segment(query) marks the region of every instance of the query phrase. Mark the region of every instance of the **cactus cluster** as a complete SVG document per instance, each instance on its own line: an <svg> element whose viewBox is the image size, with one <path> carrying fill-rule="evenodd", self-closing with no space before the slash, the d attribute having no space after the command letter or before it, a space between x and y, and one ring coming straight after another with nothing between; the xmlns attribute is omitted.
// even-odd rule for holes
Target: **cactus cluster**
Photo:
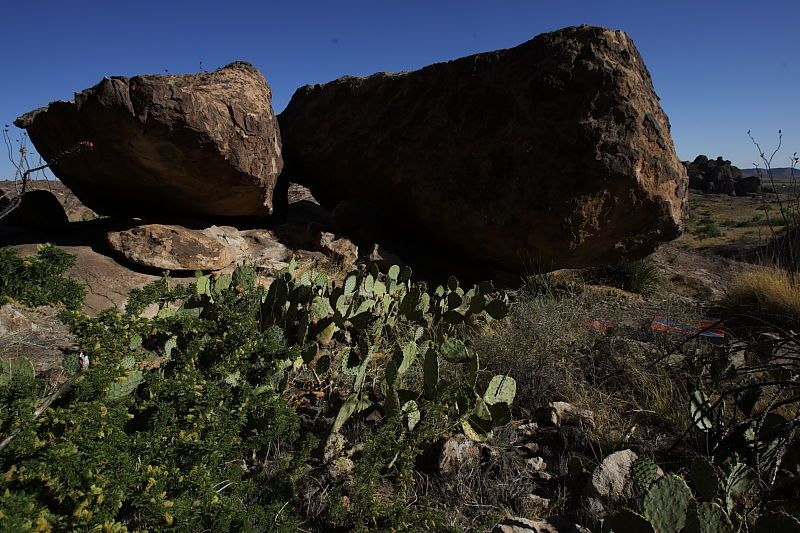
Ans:
<svg viewBox="0 0 800 533"><path fill-rule="evenodd" d="M299 348L276 371L272 384L276 389L284 385L285 370L313 364L316 371L322 363L329 364L328 347L338 338L345 336L351 341L343 351L342 371L354 379L351 394L345 399L331 429L337 433L352 415L371 405L364 390L368 367L377 359L376 355L388 350L381 387L384 416L402 418L410 431L421 418L421 400L436 400L446 387L440 376L441 361L463 366L471 390L476 387L479 365L478 357L456 335L458 326L503 319L509 312L508 296L498 293L488 281L466 289L453 276L430 292L424 283L411 283L412 271L408 266L392 266L385 274L374 266L350 271L339 284L331 282L326 274L305 272L297 276L297 264L293 261L277 275L263 295L261 305L261 329L279 326ZM491 429L510 420L510 406L517 388L514 379L496 375L482 395L474 394L474 401L460 406L464 429L478 438L486 438ZM251 283L249 272L240 272L240 267L230 276L197 276L196 300L186 303L180 313L203 308L216 300L234 283ZM422 376L422 390L413 390L405 376L414 365L419 365Z"/></svg>
<svg viewBox="0 0 800 533"><path fill-rule="evenodd" d="M625 533L635 531L663 533L677 532L698 533L732 533L739 531L745 520L742 510L743 499L754 489L756 479L755 470L741 462L733 466L725 479L724 483L720 482L717 468L704 458L697 458L692 463L689 474L694 493L682 477L674 474L667 475L657 480L651 481L657 466L648 459L639 459L632 465L632 477L639 486L646 489L641 505L641 515L627 508L606 518L603 523L603 532ZM759 532L781 533L791 531L800 531L800 520L783 512L770 512L762 515L756 520L753 530Z"/></svg>

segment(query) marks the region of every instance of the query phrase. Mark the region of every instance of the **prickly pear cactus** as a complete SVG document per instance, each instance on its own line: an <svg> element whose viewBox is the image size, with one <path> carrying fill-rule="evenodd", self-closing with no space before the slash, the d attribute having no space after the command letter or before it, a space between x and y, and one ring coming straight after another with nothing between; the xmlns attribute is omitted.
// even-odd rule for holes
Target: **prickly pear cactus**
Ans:
<svg viewBox="0 0 800 533"><path fill-rule="evenodd" d="M718 504L711 502L702 502L691 505L687 513L687 518L684 533L734 533L736 531L726 513Z"/></svg>
<svg viewBox="0 0 800 533"><path fill-rule="evenodd" d="M757 480L757 476L754 470L746 464L741 463L737 463L731 470L726 481L725 488L727 512L732 512L739 500L751 490L755 485Z"/></svg>
<svg viewBox="0 0 800 533"><path fill-rule="evenodd" d="M143 375L141 371L137 369L135 370L130 370L123 376L112 383L106 394L106 398L111 401L120 399L132 393L143 381Z"/></svg>
<svg viewBox="0 0 800 533"><path fill-rule="evenodd" d="M690 470L689 477L694 488L694 492L698 499L705 502L709 502L715 499L719 491L719 478L715 468L709 461L701 457L693 459Z"/></svg>
<svg viewBox="0 0 800 533"><path fill-rule="evenodd" d="M623 510L607 518L603 521L602 530L603 533L656 533L648 520L644 517L628 509Z"/></svg>
<svg viewBox="0 0 800 533"><path fill-rule="evenodd" d="M646 457L639 457L631 464L631 474L638 488L643 491L647 491L655 480L658 473L658 467L653 461Z"/></svg>
<svg viewBox="0 0 800 533"><path fill-rule="evenodd" d="M427 352L424 359L423 370L424 386L425 396L429 399L434 397L438 388L439 374L439 364L437 352L431 348Z"/></svg>
<svg viewBox="0 0 800 533"><path fill-rule="evenodd" d="M655 482L650 488L646 494L643 501L644 516L648 519L656 531L660 533L679 533L685 524L688 505L692 498L691 491L683 479L678 476L670 474Z"/></svg>
<svg viewBox="0 0 800 533"><path fill-rule="evenodd" d="M508 405L512 405L516 392L516 382L512 377L504 375L496 375L491 380L486 389L483 399L487 405L493 405L499 403L504 403Z"/></svg>

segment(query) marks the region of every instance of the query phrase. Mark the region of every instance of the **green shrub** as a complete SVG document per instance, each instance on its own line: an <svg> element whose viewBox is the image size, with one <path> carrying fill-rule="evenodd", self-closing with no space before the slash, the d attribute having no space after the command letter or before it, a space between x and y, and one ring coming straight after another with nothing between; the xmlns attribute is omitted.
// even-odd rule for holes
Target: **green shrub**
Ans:
<svg viewBox="0 0 800 533"><path fill-rule="evenodd" d="M509 419L514 394L512 378L476 397L477 359L458 337L468 328L506 315L509 305L505 296L491 293L489 285L463 290L455 279L429 295L425 286L410 283L410 270L393 267L387 275L359 270L348 275L342 287L331 286L323 274L294 279L291 267L280 273L268 290L256 285L253 267L239 267L232 275L198 276L194 286L171 288L167 276L131 294L125 313L109 310L92 319L76 309L62 314L90 364L82 367L70 356L63 366L72 374L58 399L37 418L34 411L44 402L45 384L23 365L0 380L2 431L15 436L0 453L0 530L211 531L294 531L312 521L319 530L413 529L446 530L424 504L412 507L415 461L428 445L469 418L479 438ZM317 479L322 445L333 431L360 448L351 482ZM298 411L298 391L318 386L323 378L340 386L316 423ZM320 512L309 514L303 488L325 482L332 486ZM385 422L365 429L357 413L371 404L385 413ZM424 391L421 381L423 362L437 361L435 380L426 375ZM157 303L161 310L154 319L140 317L142 309ZM329 360L340 355L342 364L332 365ZM377 357L378 352L393 354L388 360Z"/></svg>
<svg viewBox="0 0 800 533"><path fill-rule="evenodd" d="M85 288L82 284L63 275L75 262L75 257L52 245L47 244L39 247L36 256L20 257L16 250L7 247L0 249L0 300L15 300L30 306L36 306L62 304L69 309L80 309L85 297Z"/></svg>
<svg viewBox="0 0 800 533"><path fill-rule="evenodd" d="M615 265L589 270L586 275L587 281L619 288L631 292L649 296L656 294L661 290L664 282L662 272L655 263L647 259L643 259L631 261L624 259Z"/></svg>
<svg viewBox="0 0 800 533"><path fill-rule="evenodd" d="M718 237L722 235L722 233L717 224L710 218L704 217L697 226L694 232L698 239L703 240Z"/></svg>

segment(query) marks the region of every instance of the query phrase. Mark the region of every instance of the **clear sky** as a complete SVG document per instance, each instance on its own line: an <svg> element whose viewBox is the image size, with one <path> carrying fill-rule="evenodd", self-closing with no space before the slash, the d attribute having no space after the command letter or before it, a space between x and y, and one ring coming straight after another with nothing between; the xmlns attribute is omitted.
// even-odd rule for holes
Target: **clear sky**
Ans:
<svg viewBox="0 0 800 533"><path fill-rule="evenodd" d="M331 80L346 74L363 75L379 71L409 70L469 54L514 46L540 33L583 23L625 30L634 39L654 79L655 88L670 119L677 152L682 159L693 159L697 154L722 155L740 167L751 167L758 155L745 133L749 128L765 147L774 145L778 129L784 130L784 148L773 164L785 167L792 152L800 149L800 0L677 0L599 1L585 0L471 1L467 0L387 1L213 1L42 1L6 3L2 9L4 50L0 83L0 122L10 125L18 115L56 99L70 99L74 92L96 84L103 76L148 73L183 73L216 68L234 60L248 60L260 69L273 89L275 110L281 112L298 86ZM12 165L0 157L0 179L13 177ZM16 139L20 132L11 124L9 135Z"/></svg>

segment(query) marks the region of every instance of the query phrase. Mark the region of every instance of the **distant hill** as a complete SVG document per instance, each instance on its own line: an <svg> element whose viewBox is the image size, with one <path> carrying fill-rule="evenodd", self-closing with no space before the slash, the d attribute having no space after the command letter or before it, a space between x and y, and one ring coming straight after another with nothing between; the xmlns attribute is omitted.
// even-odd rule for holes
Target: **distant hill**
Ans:
<svg viewBox="0 0 800 533"><path fill-rule="evenodd" d="M773 176L776 181L784 181L790 179L792 169L788 167L782 168L771 168ZM741 169L743 176L757 176L759 169L753 168L748 169ZM800 179L800 169L794 168L794 174L795 178ZM761 169L762 176L766 178L766 170Z"/></svg>

